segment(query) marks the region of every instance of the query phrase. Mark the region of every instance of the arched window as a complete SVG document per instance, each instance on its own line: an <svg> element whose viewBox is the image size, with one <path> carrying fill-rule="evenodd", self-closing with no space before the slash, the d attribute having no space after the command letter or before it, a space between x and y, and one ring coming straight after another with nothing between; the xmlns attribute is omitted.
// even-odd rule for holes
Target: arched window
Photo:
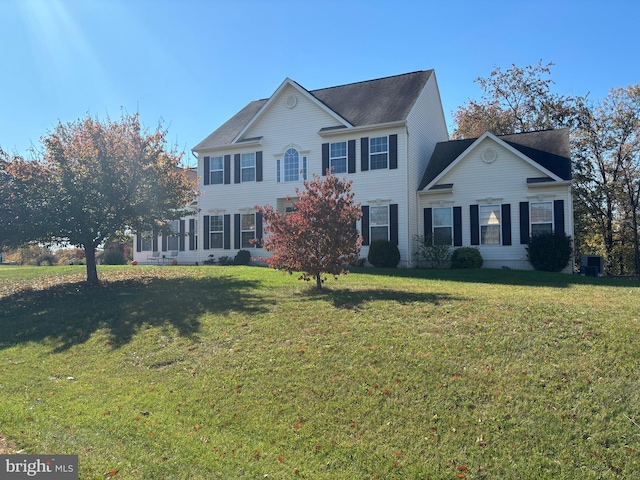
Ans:
<svg viewBox="0 0 640 480"><path fill-rule="evenodd" d="M300 176L299 159L299 155L297 150L293 148L289 148L285 153L284 158L284 181L297 181Z"/></svg>
<svg viewBox="0 0 640 480"><path fill-rule="evenodd" d="M298 181L307 178L307 156L300 157L298 150L294 148L288 148L285 152L282 160L277 160L277 182L285 182Z"/></svg>

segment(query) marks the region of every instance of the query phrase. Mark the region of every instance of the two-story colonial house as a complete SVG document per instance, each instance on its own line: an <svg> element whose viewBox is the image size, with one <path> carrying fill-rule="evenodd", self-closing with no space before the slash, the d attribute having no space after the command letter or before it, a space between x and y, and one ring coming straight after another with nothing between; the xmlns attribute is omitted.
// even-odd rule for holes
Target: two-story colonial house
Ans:
<svg viewBox="0 0 640 480"><path fill-rule="evenodd" d="M570 175L555 163L565 165L569 154L556 145L551 153L545 150L545 138L552 134L541 132L509 138L486 134L481 138L450 143L434 70L428 70L311 91L287 78L268 99L254 100L192 149L198 157L199 194L193 216L175 222L176 235L163 238L140 236L134 257L139 263L177 257L179 264L201 263L210 256L234 256L240 248L250 250L255 258L269 255L251 242L262 237L262 219L253 206L271 205L284 212L291 208L296 187L302 189L304 180L331 170L338 176L353 181L352 190L363 211L357 226L363 238L362 258L367 256L370 241L384 238L397 244L401 255L400 267L415 266L416 235L437 235L441 241L448 227L451 246L478 245L489 266L527 267L524 248L532 227L537 232L539 214L546 219L550 200L554 229L562 222L564 231L571 233ZM526 236L524 229L524 202L529 205ZM524 243L512 242L516 229ZM496 238L496 219L501 230ZM553 132L557 144L561 136Z"/></svg>

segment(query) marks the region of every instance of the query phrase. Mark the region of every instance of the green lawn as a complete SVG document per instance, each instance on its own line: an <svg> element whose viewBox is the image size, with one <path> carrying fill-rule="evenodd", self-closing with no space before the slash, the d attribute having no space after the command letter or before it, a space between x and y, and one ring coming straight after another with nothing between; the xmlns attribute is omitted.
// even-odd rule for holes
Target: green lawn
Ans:
<svg viewBox="0 0 640 480"><path fill-rule="evenodd" d="M25 453L79 454L80 479L104 479L107 472L118 470L115 479L210 479L251 478L366 479L385 478L436 479L581 479L640 478L640 286L637 282L509 270L447 271L360 269L336 282L330 278L323 293L312 292L310 284L268 269L253 267L100 267L101 287L84 286L84 267L0 267L0 432Z"/></svg>

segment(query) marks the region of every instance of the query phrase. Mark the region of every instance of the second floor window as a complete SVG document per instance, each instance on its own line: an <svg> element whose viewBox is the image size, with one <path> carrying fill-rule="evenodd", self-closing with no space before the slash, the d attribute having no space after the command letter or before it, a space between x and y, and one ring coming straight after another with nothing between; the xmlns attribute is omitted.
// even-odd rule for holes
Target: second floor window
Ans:
<svg viewBox="0 0 640 480"><path fill-rule="evenodd" d="M388 136L383 137L373 137L369 139L370 143L369 147L370 163L370 170L381 169L388 169Z"/></svg>
<svg viewBox="0 0 640 480"><path fill-rule="evenodd" d="M223 156L217 157L211 157L210 162L210 184L224 184L224 167Z"/></svg>
<svg viewBox="0 0 640 480"><path fill-rule="evenodd" d="M332 174L341 173L346 173L347 169L347 142L337 142L330 144L329 166Z"/></svg>
<svg viewBox="0 0 640 480"><path fill-rule="evenodd" d="M256 160L255 153L243 153L241 157L241 181L245 182L256 181Z"/></svg>
<svg viewBox="0 0 640 480"><path fill-rule="evenodd" d="M276 176L278 182L287 182L305 180L307 179L307 157L303 156L301 157L296 149L290 148L285 153L283 158L277 160L277 171Z"/></svg>

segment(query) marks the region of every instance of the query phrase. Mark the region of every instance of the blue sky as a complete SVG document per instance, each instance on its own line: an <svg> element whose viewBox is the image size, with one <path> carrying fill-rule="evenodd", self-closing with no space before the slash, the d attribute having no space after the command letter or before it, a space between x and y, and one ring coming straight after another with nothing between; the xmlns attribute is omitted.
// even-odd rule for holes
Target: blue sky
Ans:
<svg viewBox="0 0 640 480"><path fill-rule="evenodd" d="M495 65L507 70L512 63L523 67L540 61L555 63L552 74L556 93L602 99L611 88L640 83L640 27L640 3L635 0L513 0L507 1L339 0L0 0L0 148L24 156L57 122L71 122L88 114L102 118L118 118L121 111L139 112L143 123L153 130L161 119L169 131L168 140L188 151L250 101L270 96L287 76L309 90L434 68L451 134L452 112L470 98L479 98L481 92L473 79L488 76ZM194 163L190 153L185 160Z"/></svg>

